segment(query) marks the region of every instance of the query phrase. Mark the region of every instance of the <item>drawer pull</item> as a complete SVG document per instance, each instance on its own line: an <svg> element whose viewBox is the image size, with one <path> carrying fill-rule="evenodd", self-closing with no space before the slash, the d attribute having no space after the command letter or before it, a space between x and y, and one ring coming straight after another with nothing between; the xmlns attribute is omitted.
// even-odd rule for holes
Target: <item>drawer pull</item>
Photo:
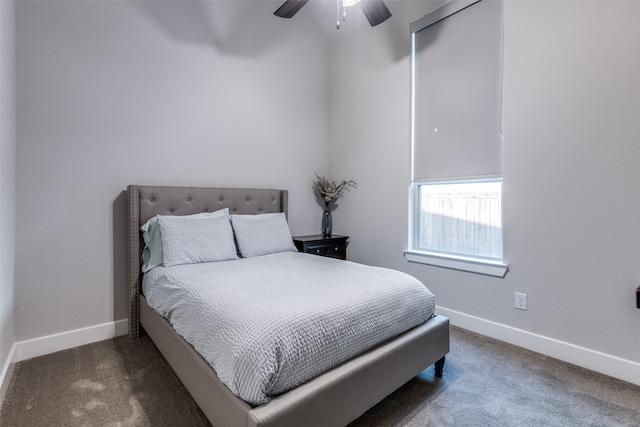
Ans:
<svg viewBox="0 0 640 427"><path fill-rule="evenodd" d="M334 250L337 251L340 249L337 247L335 247Z"/></svg>
<svg viewBox="0 0 640 427"><path fill-rule="evenodd" d="M316 253L320 253L320 249L318 249L317 248Z"/></svg>

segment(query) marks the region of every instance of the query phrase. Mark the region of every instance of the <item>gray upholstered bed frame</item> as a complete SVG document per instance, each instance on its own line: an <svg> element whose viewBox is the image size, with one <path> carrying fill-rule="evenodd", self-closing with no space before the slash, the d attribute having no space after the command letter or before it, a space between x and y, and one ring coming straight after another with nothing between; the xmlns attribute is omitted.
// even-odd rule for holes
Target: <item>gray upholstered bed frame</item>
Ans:
<svg viewBox="0 0 640 427"><path fill-rule="evenodd" d="M260 426L296 427L301 426L317 427L343 426L354 420L385 397L430 365L436 363L436 371L441 375L445 355L449 350L449 320L442 316L436 316L425 323L276 398L264 405L253 407L232 394L218 378L208 363L180 336L176 333L168 322L148 306L141 292L141 243L140 226L156 214L185 215L227 208L233 213L244 214L288 212L288 192L284 190L143 186L129 185L128 190L129 212L130 304L130 337L137 340L143 327L213 425L217 427Z"/></svg>

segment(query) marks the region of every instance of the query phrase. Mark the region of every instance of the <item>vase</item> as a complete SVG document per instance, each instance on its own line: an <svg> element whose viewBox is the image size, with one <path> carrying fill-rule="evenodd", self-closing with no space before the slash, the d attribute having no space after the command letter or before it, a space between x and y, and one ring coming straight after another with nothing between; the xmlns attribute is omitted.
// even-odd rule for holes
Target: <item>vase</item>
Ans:
<svg viewBox="0 0 640 427"><path fill-rule="evenodd" d="M321 227L321 233L323 237L330 237L332 234L332 214L330 209L327 205L323 211Z"/></svg>

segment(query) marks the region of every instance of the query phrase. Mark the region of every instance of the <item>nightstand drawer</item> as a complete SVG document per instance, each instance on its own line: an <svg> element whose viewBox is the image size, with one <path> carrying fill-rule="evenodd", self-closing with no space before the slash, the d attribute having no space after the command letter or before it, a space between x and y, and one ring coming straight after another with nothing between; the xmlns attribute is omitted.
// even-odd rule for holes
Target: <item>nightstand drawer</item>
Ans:
<svg viewBox="0 0 640 427"><path fill-rule="evenodd" d="M321 244L323 245L310 245L306 247L302 252L309 253L324 256L326 256L329 248L325 245Z"/></svg>
<svg viewBox="0 0 640 427"><path fill-rule="evenodd" d="M327 253L327 247L324 245L310 245L308 246L301 251L310 254L320 255L325 256Z"/></svg>
<svg viewBox="0 0 640 427"><path fill-rule="evenodd" d="M340 259L346 260L347 255L346 253L348 236L342 236L336 235L329 237L323 237L319 235L314 235L312 236L299 236L293 238L296 248L301 252Z"/></svg>
<svg viewBox="0 0 640 427"><path fill-rule="evenodd" d="M342 242L344 243L330 244L326 245L326 256L344 259L346 259L346 246L347 246L346 242Z"/></svg>
<svg viewBox="0 0 640 427"><path fill-rule="evenodd" d="M313 245L309 245L304 252L318 255L325 256L340 258L346 258L346 243L342 243L338 244L327 244Z"/></svg>

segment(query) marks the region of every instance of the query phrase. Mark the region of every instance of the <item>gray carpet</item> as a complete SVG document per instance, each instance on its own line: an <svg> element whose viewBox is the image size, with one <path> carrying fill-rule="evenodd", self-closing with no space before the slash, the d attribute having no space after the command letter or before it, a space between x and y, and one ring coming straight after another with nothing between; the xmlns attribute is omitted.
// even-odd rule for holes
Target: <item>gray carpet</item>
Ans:
<svg viewBox="0 0 640 427"><path fill-rule="evenodd" d="M457 328L451 327L451 352L447 357L444 377L440 380L434 379L432 366L355 421L350 427L373 426L614 426L640 426L640 387L598 374L522 349ZM0 426L209 426L207 420L149 339L132 341L125 337L120 337L17 363L0 415Z"/></svg>

